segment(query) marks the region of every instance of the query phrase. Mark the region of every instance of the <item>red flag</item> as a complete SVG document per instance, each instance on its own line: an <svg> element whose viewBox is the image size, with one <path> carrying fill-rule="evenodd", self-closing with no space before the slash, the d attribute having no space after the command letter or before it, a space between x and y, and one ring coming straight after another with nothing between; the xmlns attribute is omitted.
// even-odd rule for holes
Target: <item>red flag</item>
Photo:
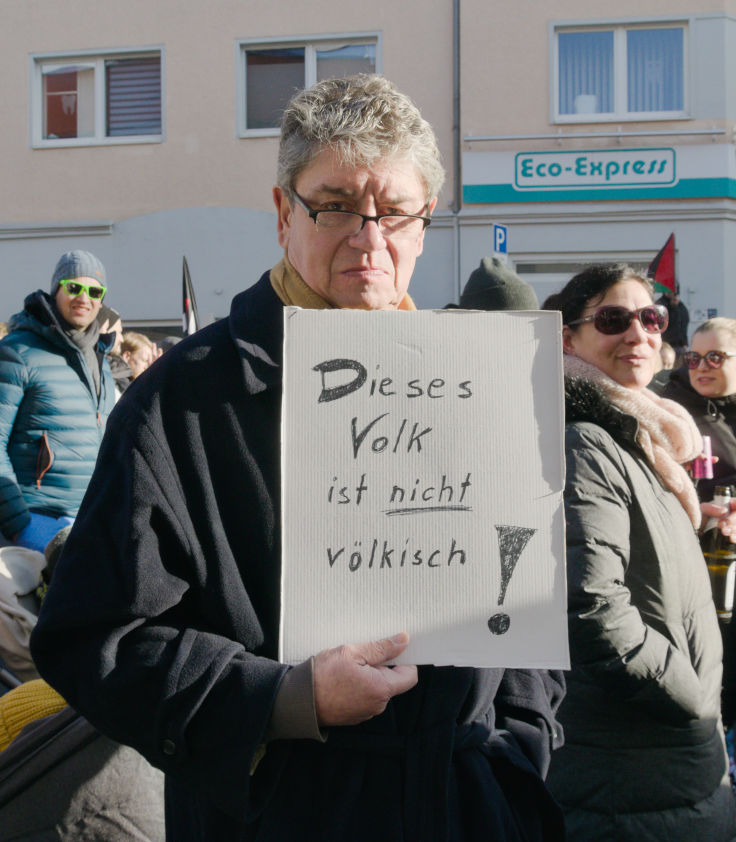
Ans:
<svg viewBox="0 0 736 842"><path fill-rule="evenodd" d="M199 329L197 307L186 257L183 257L183 303L182 328L184 335L190 335Z"/></svg>
<svg viewBox="0 0 736 842"><path fill-rule="evenodd" d="M675 276L675 246L674 233L672 233L667 240L665 244L649 265L647 272L647 276L653 281L655 292L666 293L675 293L677 288Z"/></svg>

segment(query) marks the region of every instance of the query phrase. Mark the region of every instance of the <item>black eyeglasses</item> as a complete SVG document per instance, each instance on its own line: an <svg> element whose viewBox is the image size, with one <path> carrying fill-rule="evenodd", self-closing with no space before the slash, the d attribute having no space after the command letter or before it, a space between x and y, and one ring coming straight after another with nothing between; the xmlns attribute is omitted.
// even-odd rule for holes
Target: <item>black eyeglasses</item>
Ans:
<svg viewBox="0 0 736 842"><path fill-rule="evenodd" d="M645 332L655 334L666 330L669 318L665 305L653 304L634 310L630 310L622 306L604 306L597 309L594 314L569 322L570 326L584 323L592 322L596 330L605 335L618 335L627 331L634 319L638 319Z"/></svg>
<svg viewBox="0 0 736 842"><path fill-rule="evenodd" d="M708 368L716 369L720 368L726 359L731 357L735 357L736 353L712 350L703 355L693 351L686 352L683 356L684 362L689 369L693 370L699 367L701 360L704 360Z"/></svg>
<svg viewBox="0 0 736 842"><path fill-rule="evenodd" d="M315 223L317 229L341 234L343 236L353 236L362 230L367 222L376 222L383 238L411 238L418 237L421 233L431 222L431 217L414 214L381 214L373 216L362 214L354 211L340 210L314 210L294 191L294 199L306 212Z"/></svg>
<svg viewBox="0 0 736 842"><path fill-rule="evenodd" d="M91 299L96 300L100 300L104 297L106 290L105 286L86 285L70 279L60 280L58 285L62 286L67 294L72 297L76 297L84 292Z"/></svg>

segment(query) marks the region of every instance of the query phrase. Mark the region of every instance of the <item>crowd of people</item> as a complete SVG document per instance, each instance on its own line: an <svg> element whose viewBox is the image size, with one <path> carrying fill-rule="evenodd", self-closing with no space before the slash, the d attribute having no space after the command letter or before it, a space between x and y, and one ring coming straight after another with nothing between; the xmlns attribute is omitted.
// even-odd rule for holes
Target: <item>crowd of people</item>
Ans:
<svg viewBox="0 0 736 842"><path fill-rule="evenodd" d="M566 539L571 670L392 665L409 644L405 632L321 651L293 668L278 661L280 577L280 426L284 305L316 309L415 310L408 289L444 177L434 132L411 101L380 75L325 80L294 96L283 114L274 200L283 258L233 300L229 316L203 329L162 356L145 335L123 331L120 316L105 305L107 272L95 256L79 250L64 254L53 272L50 293L32 293L0 343L0 522L6 550L34 553L42 581L33 586L40 616L25 619L25 680L0 698L0 756L33 727L34 718L6 715L10 705L58 717L69 705L109 739L132 748L165 777L165 815L126 836L136 804L107 811L107 831L96 831L94 804L68 839L271 840L402 840L422 842L736 841L736 811L724 734L736 719L736 642L736 623L724 629L727 669L724 681L722 639L698 534L707 518L715 519L723 536L736 538L736 511L712 502L714 486L735 482L736 462L736 319L712 318L688 337L680 300L656 301L649 279L628 265L587 266L541 306L562 313L565 379ZM540 310L534 290L496 258L483 258L462 292L459 307L486 310ZM703 459L703 434L713 441L714 479L694 484L693 466ZM0 679L14 667L0 622Z"/></svg>

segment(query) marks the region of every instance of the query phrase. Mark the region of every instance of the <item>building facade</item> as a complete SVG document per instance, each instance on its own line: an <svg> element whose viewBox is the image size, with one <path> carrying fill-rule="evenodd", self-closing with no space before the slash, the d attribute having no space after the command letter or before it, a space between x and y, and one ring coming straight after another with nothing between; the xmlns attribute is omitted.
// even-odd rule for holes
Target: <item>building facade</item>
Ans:
<svg viewBox="0 0 736 842"><path fill-rule="evenodd" d="M0 212L0 258L15 282L0 285L0 320L19 310L26 292L46 285L61 251L87 247L107 264L110 287L108 303L120 311L126 324L175 332L180 319L181 258L186 255L203 319L226 316L231 298L279 258L271 193L275 174L279 111L292 89L327 76L362 71L381 71L412 96L437 132L448 175L411 290L420 307L440 307L456 299L468 275L493 248L493 223L506 225L509 259L544 299L585 262L614 259L646 265L674 231L678 278L695 324L713 313L736 316L736 289L730 281L736 190L734 131L736 115L736 0L623 1L613 15L601 0L560 0L550 7L524 0L485 3L478 0L409 0L397 6L378 0L369 7L318 0L284 9L247 0L132 0L123 6L104 0L80 0L68 9L50 0L5 0L0 31L0 66L6 83L6 118L1 134L4 203Z"/></svg>
<svg viewBox="0 0 736 842"><path fill-rule="evenodd" d="M473 253L487 241L490 220L507 224L509 249L518 271L534 285L541 300L560 286L580 265L596 260L622 260L646 266L673 232L675 236L677 277L694 325L713 314L736 316L736 286L730 279L736 248L734 221L734 130L736 109L733 43L736 36L733 4L642 2L617 4L614 17L602 2L555 2L544 21L532 3L517 4L511 33L483 32L466 25L462 27L463 112L461 276L473 269ZM504 52L503 71L482 97L477 55L494 56ZM508 50L507 40L524 49Z"/></svg>

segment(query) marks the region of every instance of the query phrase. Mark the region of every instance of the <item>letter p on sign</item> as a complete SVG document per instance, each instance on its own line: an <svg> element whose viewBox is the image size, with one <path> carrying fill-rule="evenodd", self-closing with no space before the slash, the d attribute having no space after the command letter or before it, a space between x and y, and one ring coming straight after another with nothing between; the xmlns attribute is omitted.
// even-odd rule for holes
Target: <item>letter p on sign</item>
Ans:
<svg viewBox="0 0 736 842"><path fill-rule="evenodd" d="M498 254L503 255L507 255L507 228L505 225L493 224L493 251Z"/></svg>

